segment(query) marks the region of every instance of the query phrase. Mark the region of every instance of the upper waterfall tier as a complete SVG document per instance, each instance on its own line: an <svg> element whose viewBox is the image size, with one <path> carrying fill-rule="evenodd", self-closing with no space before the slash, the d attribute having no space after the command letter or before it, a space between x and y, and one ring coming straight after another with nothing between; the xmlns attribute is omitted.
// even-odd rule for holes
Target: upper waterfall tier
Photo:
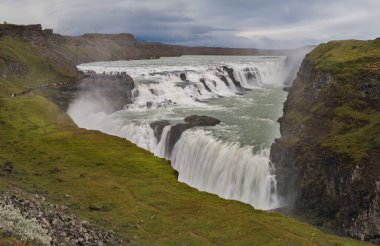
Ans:
<svg viewBox="0 0 380 246"><path fill-rule="evenodd" d="M212 98L230 96L243 93L245 90L250 89L268 87L281 87L284 85L285 71L285 57L258 57L254 59L240 58L243 60L230 60L223 62L216 62L216 58L212 56L208 58L208 62L203 64L197 56L186 56L182 58L181 62L175 63L168 58L163 58L158 60L140 61L131 61L101 62L80 65L78 68L83 71L94 71L97 73L104 73L108 74L125 72L129 75L134 78L136 86L133 92L133 104L127 106L126 108L130 110L142 110L174 106L205 106L200 104L206 100Z"/></svg>

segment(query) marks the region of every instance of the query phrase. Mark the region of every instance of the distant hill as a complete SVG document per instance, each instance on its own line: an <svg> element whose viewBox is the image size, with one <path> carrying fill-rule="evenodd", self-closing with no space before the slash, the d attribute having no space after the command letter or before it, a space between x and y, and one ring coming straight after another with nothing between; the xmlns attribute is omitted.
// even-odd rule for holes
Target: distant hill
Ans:
<svg viewBox="0 0 380 246"><path fill-rule="evenodd" d="M9 36L18 37L38 48L41 54L57 61L66 60L74 64L77 64L94 61L141 59L147 59L168 56L195 55L282 55L288 52L284 50L264 50L256 49L234 48L202 47L190 47L178 45L171 45L154 42L147 42L137 41L132 34L127 33L113 34L99 34L91 33L80 36L65 36L54 33L52 29L42 29L42 25L24 25L0 24L0 37L5 36Z"/></svg>

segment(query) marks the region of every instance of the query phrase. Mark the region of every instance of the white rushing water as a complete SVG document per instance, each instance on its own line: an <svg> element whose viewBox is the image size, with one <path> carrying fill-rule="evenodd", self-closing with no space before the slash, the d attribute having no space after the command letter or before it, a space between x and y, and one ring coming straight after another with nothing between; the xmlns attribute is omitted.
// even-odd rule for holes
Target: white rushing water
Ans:
<svg viewBox="0 0 380 246"><path fill-rule="evenodd" d="M70 105L68 113L80 127L99 130L108 134L124 137L158 156L171 160L172 165L179 173L178 179L200 190L217 194L224 198L238 200L250 204L259 209L272 209L280 206L277 195L274 171L269 159L270 146L274 139L280 135L276 120L281 115L283 102L286 94L282 90L285 74L284 67L285 57L261 57L185 56L177 58L163 58L156 60L101 62L79 65L80 70L92 70L98 73L110 73L127 72L134 80L136 85L132 104L126 105L125 109L111 114L106 114L97 101L85 96L80 97ZM183 118L190 115L207 115L219 119L223 123L213 127L199 127L185 130L172 149L167 146L172 125L183 122ZM163 129L160 139L155 138L155 133L149 124L158 120L169 120L171 124Z"/></svg>

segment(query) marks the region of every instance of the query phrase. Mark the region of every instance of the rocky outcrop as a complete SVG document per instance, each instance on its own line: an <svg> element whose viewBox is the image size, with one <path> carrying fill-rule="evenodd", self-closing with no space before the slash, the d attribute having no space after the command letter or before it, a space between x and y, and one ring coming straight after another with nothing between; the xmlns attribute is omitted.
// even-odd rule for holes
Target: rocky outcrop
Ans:
<svg viewBox="0 0 380 246"><path fill-rule="evenodd" d="M79 76L77 79L62 86L57 89L53 88L48 88L46 89L50 98L65 111L69 108L70 103L81 96L86 96L104 105L102 107L108 114L121 109L126 105L132 102L132 91L134 88L134 83L131 77L124 73L125 74L111 75L96 74Z"/></svg>
<svg viewBox="0 0 380 246"><path fill-rule="evenodd" d="M170 125L170 122L167 120L159 120L161 121L156 121L151 123L150 125L154 132L154 136L156 137L158 143L161 139L161 138L163 130L165 127Z"/></svg>
<svg viewBox="0 0 380 246"><path fill-rule="evenodd" d="M211 92L212 91L208 85L206 84L206 80L203 78L202 77L199 81L201 82L207 91Z"/></svg>
<svg viewBox="0 0 380 246"><path fill-rule="evenodd" d="M36 198L25 198L10 194L0 193L0 207L6 209L2 209L3 216L0 225L4 230L12 232L17 229L16 234L24 231L31 233L34 228L22 228L27 226L32 227L27 223L31 220L36 224L33 226L43 228L42 232L46 231L45 241L50 240L47 245L103 245L112 243L112 245L123 245L123 241L116 238L113 231L109 231L103 230L71 214L67 206L61 206L45 202L45 198L36 194ZM17 210L21 215L19 219L25 221L17 221L15 214ZM9 217L13 220L9 223L5 220ZM19 235L23 237L27 238L31 235ZM8 216L7 213L13 213ZM11 206L12 210L9 209ZM44 235L39 236L43 237Z"/></svg>
<svg viewBox="0 0 380 246"><path fill-rule="evenodd" d="M13 60L0 54L0 75L2 79L7 79L13 74L25 74L27 71L26 67L21 62Z"/></svg>
<svg viewBox="0 0 380 246"><path fill-rule="evenodd" d="M170 154L175 144L180 138L183 132L191 128L199 126L212 126L216 125L220 123L220 120L207 116L202 116L192 115L185 118L184 119L185 123L181 123L173 125L170 130L167 142L168 146L168 151Z"/></svg>
<svg viewBox="0 0 380 246"><path fill-rule="evenodd" d="M185 73L181 73L180 75L180 79L185 82L187 81L187 77Z"/></svg>
<svg viewBox="0 0 380 246"><path fill-rule="evenodd" d="M271 149L271 159L275 164L278 190L288 206L293 206L294 212L313 217L313 222L319 225L362 240L367 240L380 244L380 212L379 208L380 158L380 76L380 69L373 57L359 57L366 55L351 51L352 41L343 41L339 43L333 42L319 46L306 57L290 90L284 106L284 115L279 120L280 124L281 138L276 139ZM370 41L370 50L380 46L380 42ZM368 43L357 41L354 46L368 47Z"/></svg>
<svg viewBox="0 0 380 246"><path fill-rule="evenodd" d="M206 116L192 115L184 118L184 123L172 124L166 140L166 146L167 156L169 156L175 144L180 138L183 132L191 128L201 126L214 126L220 123L221 121L212 117ZM154 131L154 134L158 141L160 141L163 130L165 126L171 125L170 121L164 120L160 120L162 121L157 121L150 124L150 125Z"/></svg>
<svg viewBox="0 0 380 246"><path fill-rule="evenodd" d="M238 81L236 79L234 75L234 71L233 68L230 68L226 66L221 67L223 68L223 70L227 72L229 77L230 77L232 81L236 87L236 88L241 90L242 88L241 83Z"/></svg>
<svg viewBox="0 0 380 246"><path fill-rule="evenodd" d="M0 25L0 37L5 36L17 36L21 37L22 40L35 44L42 44L44 41L44 34L52 34L52 30L42 30L42 26L39 24L33 25L29 25L21 26L23 25L2 24L4 25Z"/></svg>

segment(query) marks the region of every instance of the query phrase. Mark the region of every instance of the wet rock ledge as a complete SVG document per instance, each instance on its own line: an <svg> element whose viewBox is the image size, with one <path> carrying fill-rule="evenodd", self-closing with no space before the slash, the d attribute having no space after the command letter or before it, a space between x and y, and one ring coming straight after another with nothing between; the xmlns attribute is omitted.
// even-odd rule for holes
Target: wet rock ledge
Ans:
<svg viewBox="0 0 380 246"><path fill-rule="evenodd" d="M184 118L184 123L171 124L168 120L163 120L154 122L150 124L151 128L154 130L154 134L158 141L160 141L162 136L163 129L167 126L172 125L169 133L166 140L167 149L166 147L167 154L170 154L175 144L180 138L183 132L191 128L199 126L214 126L220 123L221 121L213 117L205 116L192 115Z"/></svg>

